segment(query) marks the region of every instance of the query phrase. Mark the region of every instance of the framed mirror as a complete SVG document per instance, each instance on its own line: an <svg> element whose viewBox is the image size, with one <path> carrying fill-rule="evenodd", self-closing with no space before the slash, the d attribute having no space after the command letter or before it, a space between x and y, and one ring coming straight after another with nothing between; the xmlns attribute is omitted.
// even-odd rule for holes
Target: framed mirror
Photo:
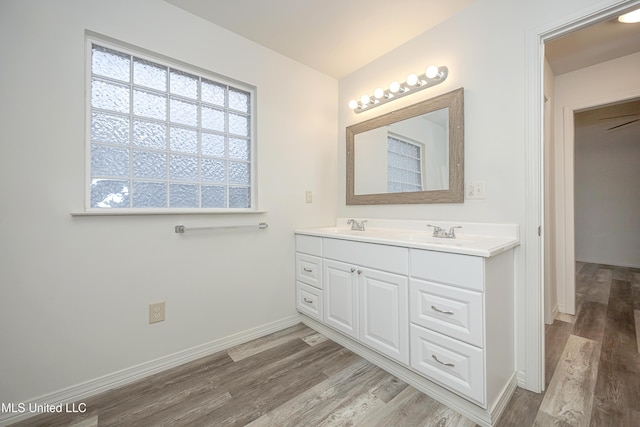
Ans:
<svg viewBox="0 0 640 427"><path fill-rule="evenodd" d="M346 205L386 204L461 203L464 199L464 88L456 90L348 127L346 131L347 165L346 177L347 189Z"/></svg>

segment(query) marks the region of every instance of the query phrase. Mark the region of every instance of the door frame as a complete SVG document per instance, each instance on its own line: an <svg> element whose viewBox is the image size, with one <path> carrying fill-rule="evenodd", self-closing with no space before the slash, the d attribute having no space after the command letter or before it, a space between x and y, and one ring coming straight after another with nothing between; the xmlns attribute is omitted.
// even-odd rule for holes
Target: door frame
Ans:
<svg viewBox="0 0 640 427"><path fill-rule="evenodd" d="M524 360L524 366L519 366L518 385L535 392L544 391L545 366L544 313L544 261L545 257L543 235L540 231L544 224L544 137L544 46L546 42L592 24L615 16L623 10L640 4L638 0L628 1L603 1L554 22L528 31L526 37L526 54L525 143L525 222L524 227L525 281L524 308L525 324L524 351L518 352Z"/></svg>

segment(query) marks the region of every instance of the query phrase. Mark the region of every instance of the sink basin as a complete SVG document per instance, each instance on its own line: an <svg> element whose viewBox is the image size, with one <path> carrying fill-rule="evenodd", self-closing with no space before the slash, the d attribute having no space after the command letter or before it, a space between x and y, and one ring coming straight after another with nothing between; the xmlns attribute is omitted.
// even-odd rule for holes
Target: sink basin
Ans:
<svg viewBox="0 0 640 427"><path fill-rule="evenodd" d="M468 245L475 241L462 238L457 238L453 239L433 237L430 232L413 231L409 230L369 229L365 229L365 231L352 230L348 227L325 227L314 229L314 230L321 233L336 235L358 236L378 239L398 241L404 241L420 243L445 245L450 246Z"/></svg>
<svg viewBox="0 0 640 427"><path fill-rule="evenodd" d="M358 235L361 233L365 233L366 231L364 232L356 230L351 230L350 228L342 227L324 227L322 228L314 228L313 230L321 233L334 234L339 234Z"/></svg>
<svg viewBox="0 0 640 427"><path fill-rule="evenodd" d="M412 233L405 236L405 239L411 241L424 243L445 244L469 244L474 243L474 240L465 239L456 237L457 238L443 238L433 237L430 233L420 234L416 233Z"/></svg>

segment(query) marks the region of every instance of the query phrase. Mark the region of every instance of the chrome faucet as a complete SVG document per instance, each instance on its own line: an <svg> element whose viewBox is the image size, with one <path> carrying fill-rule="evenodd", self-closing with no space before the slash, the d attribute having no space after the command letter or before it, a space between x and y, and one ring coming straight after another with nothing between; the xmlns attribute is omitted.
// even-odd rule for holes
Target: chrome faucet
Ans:
<svg viewBox="0 0 640 427"><path fill-rule="evenodd" d="M454 226L450 228L448 232L447 232L445 228L433 225L426 225L429 227L433 227L433 237L444 238L449 238L454 239L456 238L455 231L456 228L462 228L462 226Z"/></svg>
<svg viewBox="0 0 640 427"><path fill-rule="evenodd" d="M349 219L346 223L351 225L351 230L356 231L365 231L365 228L364 223L368 221L367 220L363 220L359 222L357 220L353 219Z"/></svg>

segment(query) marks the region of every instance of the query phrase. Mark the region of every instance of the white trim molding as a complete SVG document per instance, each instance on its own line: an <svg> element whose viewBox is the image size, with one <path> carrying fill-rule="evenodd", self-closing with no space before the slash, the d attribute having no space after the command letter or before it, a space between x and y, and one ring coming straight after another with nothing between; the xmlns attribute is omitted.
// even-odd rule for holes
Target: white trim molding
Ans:
<svg viewBox="0 0 640 427"><path fill-rule="evenodd" d="M282 319L184 350L90 380L85 382L34 398L26 402L22 402L26 406L44 403L52 405L73 403L112 389L126 385L140 379L235 346L287 328L295 325L301 322L301 316L297 314ZM11 413L0 414L0 427L5 426L39 414L26 412L21 414Z"/></svg>

